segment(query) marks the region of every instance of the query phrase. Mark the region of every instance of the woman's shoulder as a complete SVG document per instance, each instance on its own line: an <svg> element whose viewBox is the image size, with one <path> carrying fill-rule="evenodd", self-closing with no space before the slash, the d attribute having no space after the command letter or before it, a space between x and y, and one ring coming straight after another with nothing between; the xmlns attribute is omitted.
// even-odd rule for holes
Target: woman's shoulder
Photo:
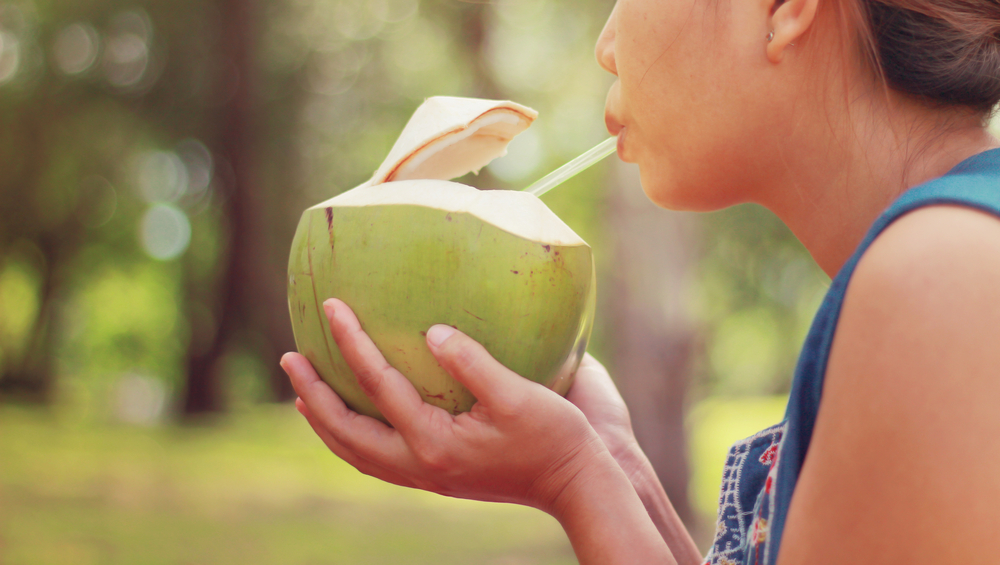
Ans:
<svg viewBox="0 0 1000 565"><path fill-rule="evenodd" d="M907 191L879 218L855 259L857 263L847 275L840 320L837 325L838 332L858 316L864 324L883 323L895 325L911 322L917 325L907 327L913 332L922 327L918 320L944 322L960 318L960 303L972 304L996 298L1000 288L1000 150L988 150L964 160L945 175ZM880 313L892 313L890 317L879 318Z"/></svg>
<svg viewBox="0 0 1000 565"><path fill-rule="evenodd" d="M846 356L866 358L878 352L873 347L902 354L885 360L897 370L913 370L912 375L938 370L951 372L948 363L963 363L962 355L981 358L991 351L997 351L995 371L1000 373L1000 348L996 338L1000 333L1000 216L969 207L954 205L934 205L917 209L899 218L882 232L859 261L846 292L828 369L835 372ZM936 351L928 365L908 367L930 351Z"/></svg>
<svg viewBox="0 0 1000 565"><path fill-rule="evenodd" d="M789 512L781 552L784 563L811 556L813 562L856 562L859 556L870 556L871 561L921 563L972 560L991 542L1000 523L994 512L1000 501L1000 484L994 478L1000 463L1000 412L995 409L1000 396L1000 253L1000 217L960 205L921 207L899 218L882 232L859 262L848 287L830 353L819 413Z"/></svg>
<svg viewBox="0 0 1000 565"><path fill-rule="evenodd" d="M982 300L1000 294L1000 209L995 213L957 204L940 204L920 207L901 216L884 229L872 243L857 264L845 297L844 310L870 309L873 301L895 306L893 318L910 312L918 316L945 314L960 302Z"/></svg>

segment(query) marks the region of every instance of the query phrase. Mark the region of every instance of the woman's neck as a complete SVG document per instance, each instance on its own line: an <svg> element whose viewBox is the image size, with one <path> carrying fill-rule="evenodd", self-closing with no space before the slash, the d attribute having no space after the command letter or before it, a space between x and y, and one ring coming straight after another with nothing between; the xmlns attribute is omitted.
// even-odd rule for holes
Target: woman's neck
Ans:
<svg viewBox="0 0 1000 565"><path fill-rule="evenodd" d="M931 110L910 102L896 100L892 110L873 120L870 103L864 115L856 107L843 115L855 118L841 120L842 126L830 128L830 120L826 120L827 135L803 131L803 135L781 140L779 150L785 167L771 185L775 190L764 190L758 202L775 212L790 228L810 252L821 268L833 278L853 253L877 217L900 195L908 189L945 174L960 162L983 151L1000 146L1000 142L987 131L976 116ZM806 140L823 140L809 144Z"/></svg>

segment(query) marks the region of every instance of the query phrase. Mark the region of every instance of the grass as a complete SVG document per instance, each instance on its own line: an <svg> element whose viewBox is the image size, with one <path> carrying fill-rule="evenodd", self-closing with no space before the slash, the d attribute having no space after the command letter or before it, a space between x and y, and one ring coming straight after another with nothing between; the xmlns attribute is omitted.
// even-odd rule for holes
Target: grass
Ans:
<svg viewBox="0 0 1000 565"><path fill-rule="evenodd" d="M448 562L507 565L576 563L559 523L541 512L521 507L455 500L391 486L361 475L330 454L290 406L259 407L211 426L146 428L122 425L75 422L57 412L0 405L0 565L152 564L424 564Z"/></svg>
<svg viewBox="0 0 1000 565"><path fill-rule="evenodd" d="M204 565L438 564L443 562L485 565L561 565L577 563L558 522L543 513L523 507L462 501L396 487L364 476L329 453L291 406L260 406L241 411L209 425L145 427L94 421L94 417L77 417L72 410L0 405L0 565ZM780 420L785 398L707 399L695 407L689 416L693 501L708 520L712 520L726 451L730 444Z"/></svg>

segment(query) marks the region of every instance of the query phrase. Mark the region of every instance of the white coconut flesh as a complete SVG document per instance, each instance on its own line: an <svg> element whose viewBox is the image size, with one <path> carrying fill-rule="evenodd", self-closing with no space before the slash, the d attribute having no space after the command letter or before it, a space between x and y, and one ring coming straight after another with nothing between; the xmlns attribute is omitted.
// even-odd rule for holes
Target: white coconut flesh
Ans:
<svg viewBox="0 0 1000 565"><path fill-rule="evenodd" d="M448 97L431 97L417 109L370 183L379 184L383 182L419 179L452 179L480 169L494 159L505 155L507 145L514 137L528 128L537 116L537 112L529 108L512 102Z"/></svg>
<svg viewBox="0 0 1000 565"><path fill-rule="evenodd" d="M476 172L496 158L506 155L506 148L512 138L522 131L523 117L515 113L498 111L485 116L473 126L461 131L446 135L431 143L399 166L391 180L434 179L446 180L462 176L468 172Z"/></svg>
<svg viewBox="0 0 1000 565"><path fill-rule="evenodd" d="M454 213L468 213L502 230L522 238L544 244L562 246L587 245L578 235L536 197L524 192L501 190L481 191L467 185L434 179L421 179L392 182L374 186L363 185L317 205L312 209L321 209L329 207L354 207L400 205L409 205L426 207Z"/></svg>

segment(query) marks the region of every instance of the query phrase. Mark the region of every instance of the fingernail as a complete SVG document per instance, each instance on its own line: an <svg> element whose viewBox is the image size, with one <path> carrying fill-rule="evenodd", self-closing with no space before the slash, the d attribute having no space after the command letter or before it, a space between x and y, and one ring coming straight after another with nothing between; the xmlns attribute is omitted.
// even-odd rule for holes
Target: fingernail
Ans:
<svg viewBox="0 0 1000 565"><path fill-rule="evenodd" d="M435 325L429 329L426 336L429 343L435 347L438 347L457 332L455 329L446 325Z"/></svg>
<svg viewBox="0 0 1000 565"><path fill-rule="evenodd" d="M326 316L331 319L335 317L336 312L336 308L335 303L333 299L327 299L323 304L323 306Z"/></svg>

